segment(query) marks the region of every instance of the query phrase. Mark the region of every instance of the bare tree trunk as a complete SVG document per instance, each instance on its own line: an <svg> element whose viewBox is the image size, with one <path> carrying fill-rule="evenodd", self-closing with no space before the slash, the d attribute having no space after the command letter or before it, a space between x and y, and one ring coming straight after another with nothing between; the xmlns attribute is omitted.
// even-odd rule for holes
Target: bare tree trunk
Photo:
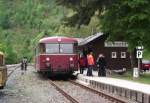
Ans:
<svg viewBox="0 0 150 103"><path fill-rule="evenodd" d="M131 64L131 68L138 67L138 64L136 56L136 49L133 49L130 53Z"/></svg>

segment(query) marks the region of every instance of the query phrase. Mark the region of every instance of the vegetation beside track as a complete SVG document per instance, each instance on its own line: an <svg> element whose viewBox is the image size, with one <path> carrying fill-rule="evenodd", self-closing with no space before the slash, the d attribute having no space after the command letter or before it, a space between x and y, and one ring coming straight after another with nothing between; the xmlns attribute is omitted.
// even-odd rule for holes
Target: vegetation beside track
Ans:
<svg viewBox="0 0 150 103"><path fill-rule="evenodd" d="M128 71L123 75L119 75L113 74L112 77L114 78L127 80L137 82L146 84L150 84L150 72L148 73L144 72L146 73L141 73L139 78L137 79L133 79L133 72L132 71Z"/></svg>
<svg viewBox="0 0 150 103"><path fill-rule="evenodd" d="M146 59L150 60L150 52L149 51L145 49L143 54L143 58Z"/></svg>

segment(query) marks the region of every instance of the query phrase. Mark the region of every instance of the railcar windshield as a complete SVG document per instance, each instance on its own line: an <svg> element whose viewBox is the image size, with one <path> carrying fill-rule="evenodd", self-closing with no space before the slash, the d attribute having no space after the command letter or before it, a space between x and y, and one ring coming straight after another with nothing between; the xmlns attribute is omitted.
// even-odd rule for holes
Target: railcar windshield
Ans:
<svg viewBox="0 0 150 103"><path fill-rule="evenodd" d="M60 53L70 53L68 54L73 53L73 44L60 44Z"/></svg>
<svg viewBox="0 0 150 103"><path fill-rule="evenodd" d="M51 54L69 54L76 53L77 49L76 51L77 47L77 45L73 43L50 43L52 44L48 43L47 44L41 43L43 44L40 44L39 48L40 46L39 50L40 48L40 53L44 54L42 53Z"/></svg>
<svg viewBox="0 0 150 103"><path fill-rule="evenodd" d="M55 53L59 53L59 44L45 44L45 52L49 54Z"/></svg>

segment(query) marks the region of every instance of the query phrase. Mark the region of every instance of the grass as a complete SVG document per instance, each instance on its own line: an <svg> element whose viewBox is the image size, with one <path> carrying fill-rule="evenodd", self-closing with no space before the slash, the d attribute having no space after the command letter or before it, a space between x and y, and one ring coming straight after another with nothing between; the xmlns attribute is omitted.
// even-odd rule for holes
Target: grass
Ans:
<svg viewBox="0 0 150 103"><path fill-rule="evenodd" d="M149 73L140 74L140 77L137 79L133 79L133 74L131 70L129 71L128 71L123 75L118 75L114 74L110 77L121 79L132 81L146 84L150 84L150 73ZM144 49L143 58L144 59L150 60L150 51L146 49Z"/></svg>
<svg viewBox="0 0 150 103"><path fill-rule="evenodd" d="M139 78L137 79L133 79L133 75L132 71L128 71L123 75L119 75L115 74L111 76L114 78L121 79L137 82L139 83L150 84L150 73L146 73L140 74Z"/></svg>

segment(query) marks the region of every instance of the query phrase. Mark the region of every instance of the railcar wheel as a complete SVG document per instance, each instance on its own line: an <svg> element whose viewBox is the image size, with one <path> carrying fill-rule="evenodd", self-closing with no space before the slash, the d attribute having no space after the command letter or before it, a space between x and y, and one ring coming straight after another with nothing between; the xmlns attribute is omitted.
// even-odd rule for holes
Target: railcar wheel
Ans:
<svg viewBox="0 0 150 103"><path fill-rule="evenodd" d="M69 74L71 75L75 72L72 71L70 71Z"/></svg>
<svg viewBox="0 0 150 103"><path fill-rule="evenodd" d="M41 71L37 71L37 73L41 74L42 72Z"/></svg>

